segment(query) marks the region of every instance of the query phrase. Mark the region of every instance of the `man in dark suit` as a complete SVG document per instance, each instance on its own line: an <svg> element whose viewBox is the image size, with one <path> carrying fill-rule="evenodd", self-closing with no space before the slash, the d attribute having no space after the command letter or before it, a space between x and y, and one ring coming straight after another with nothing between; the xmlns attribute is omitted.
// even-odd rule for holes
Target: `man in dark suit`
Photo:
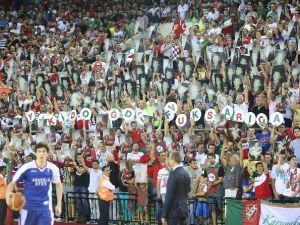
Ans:
<svg viewBox="0 0 300 225"><path fill-rule="evenodd" d="M162 225L182 225L186 224L186 220L188 216L188 204L187 200L190 189L190 178L188 174L184 169L181 163L182 161L181 157L179 152L172 152L170 156L169 162L171 167L172 167L172 171L169 176L167 184L167 191L163 207L162 218Z"/></svg>

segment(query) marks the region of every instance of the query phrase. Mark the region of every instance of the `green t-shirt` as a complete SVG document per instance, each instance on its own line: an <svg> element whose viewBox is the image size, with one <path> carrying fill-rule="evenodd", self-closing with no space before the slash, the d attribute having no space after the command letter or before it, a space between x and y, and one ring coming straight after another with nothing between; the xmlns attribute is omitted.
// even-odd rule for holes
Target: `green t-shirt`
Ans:
<svg viewBox="0 0 300 225"><path fill-rule="evenodd" d="M264 20L266 18L268 11L266 8L258 8L257 11L258 16L263 18Z"/></svg>
<svg viewBox="0 0 300 225"><path fill-rule="evenodd" d="M88 22L86 23L89 28L98 29L100 26L100 22L97 20L88 20L90 21L86 21Z"/></svg>

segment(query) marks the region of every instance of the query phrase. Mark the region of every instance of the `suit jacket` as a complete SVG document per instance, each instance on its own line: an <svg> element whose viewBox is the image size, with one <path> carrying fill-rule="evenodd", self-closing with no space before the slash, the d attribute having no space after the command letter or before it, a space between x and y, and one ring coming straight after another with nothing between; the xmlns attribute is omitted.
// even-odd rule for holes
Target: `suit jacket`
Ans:
<svg viewBox="0 0 300 225"><path fill-rule="evenodd" d="M170 219L170 218L182 220L188 217L188 204L187 202L188 194L190 190L190 178L188 174L184 169L182 166L180 166L170 173L167 183L167 191L163 208L162 214L162 218L166 218Z"/></svg>

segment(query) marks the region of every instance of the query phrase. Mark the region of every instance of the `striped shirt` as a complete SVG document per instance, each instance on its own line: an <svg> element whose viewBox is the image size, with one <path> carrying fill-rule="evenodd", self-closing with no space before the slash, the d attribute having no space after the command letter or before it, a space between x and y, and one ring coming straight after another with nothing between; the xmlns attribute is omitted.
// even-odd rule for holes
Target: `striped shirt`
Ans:
<svg viewBox="0 0 300 225"><path fill-rule="evenodd" d="M3 38L1 39L0 40L0 49L4 49L5 48L7 43L7 39Z"/></svg>

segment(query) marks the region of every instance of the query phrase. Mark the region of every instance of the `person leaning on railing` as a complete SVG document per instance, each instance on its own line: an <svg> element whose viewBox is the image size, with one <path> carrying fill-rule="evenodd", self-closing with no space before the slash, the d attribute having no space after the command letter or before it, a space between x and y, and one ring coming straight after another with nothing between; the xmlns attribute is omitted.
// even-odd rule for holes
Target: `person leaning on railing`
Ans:
<svg viewBox="0 0 300 225"><path fill-rule="evenodd" d="M102 167L102 171L103 175L100 179L98 187L98 191L97 193L100 199L99 202L100 210L100 214L99 225L108 225L109 217L109 212L110 202L114 200L115 198L114 194L113 193L115 190L115 186L110 182L109 177L111 169L110 171L110 165L106 165Z"/></svg>

